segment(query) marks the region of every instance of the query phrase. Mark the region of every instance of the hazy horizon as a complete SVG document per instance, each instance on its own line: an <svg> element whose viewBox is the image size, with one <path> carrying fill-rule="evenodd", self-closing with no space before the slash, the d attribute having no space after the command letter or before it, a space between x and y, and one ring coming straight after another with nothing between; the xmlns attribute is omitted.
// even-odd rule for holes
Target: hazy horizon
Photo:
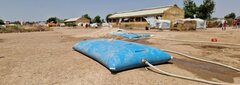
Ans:
<svg viewBox="0 0 240 85"><path fill-rule="evenodd" d="M49 1L45 0L1 0L0 3L0 19L2 19L6 21L44 21L48 19L50 17L57 17L61 19L65 19L70 18L79 17L85 14L89 14L91 18L92 18L98 15L103 19L105 19L106 15L110 13L112 13L126 11L137 9L140 9L152 7L157 7L161 6L177 4L178 6L182 8L183 6L183 0L144 0L132 1L128 0L110 1L103 1L85 0L79 1L81 0L71 0L67 1L63 0L53 0ZM240 2L239 0L215 0L216 4L215 11L212 16L213 17L217 17L221 18L228 14L232 12L236 13L237 16L240 16L240 10L237 9L240 8L240 5L238 5ZM199 6L200 3L201 5L203 0L194 0Z"/></svg>

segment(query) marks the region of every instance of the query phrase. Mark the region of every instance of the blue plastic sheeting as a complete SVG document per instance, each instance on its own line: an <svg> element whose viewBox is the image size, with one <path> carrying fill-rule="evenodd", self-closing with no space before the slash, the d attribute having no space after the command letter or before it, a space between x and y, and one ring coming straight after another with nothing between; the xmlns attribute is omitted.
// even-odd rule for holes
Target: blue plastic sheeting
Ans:
<svg viewBox="0 0 240 85"><path fill-rule="evenodd" d="M130 33L126 31L122 30L118 30L117 32L112 32L111 34L118 36L119 36L131 39L136 38L145 38L150 37L150 34L142 34L134 33Z"/></svg>
<svg viewBox="0 0 240 85"><path fill-rule="evenodd" d="M119 36L131 39L136 38L141 38L144 37L142 38L150 37L150 35L148 34L144 34L130 33L125 33L121 34L117 34L115 35Z"/></svg>
<svg viewBox="0 0 240 85"><path fill-rule="evenodd" d="M117 71L121 71L137 67L143 66L145 65L141 63L142 59L146 59L148 61L152 64L159 64L168 62L172 57L167 53L155 48L145 45L132 42L123 41L119 40L99 39L95 39L93 40L89 40L83 41L78 43L73 46L73 49L86 55L92 58L106 66L109 70L117 72Z"/></svg>

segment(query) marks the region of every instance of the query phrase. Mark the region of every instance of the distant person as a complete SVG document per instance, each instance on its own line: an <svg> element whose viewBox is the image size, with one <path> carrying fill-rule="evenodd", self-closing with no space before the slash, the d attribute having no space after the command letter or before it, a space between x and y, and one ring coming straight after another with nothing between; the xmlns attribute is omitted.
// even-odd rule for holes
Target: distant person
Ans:
<svg viewBox="0 0 240 85"><path fill-rule="evenodd" d="M232 23L233 25L233 29L236 28L237 28L237 20L235 18Z"/></svg>
<svg viewBox="0 0 240 85"><path fill-rule="evenodd" d="M238 19L236 19L237 23L236 24L236 28L239 28L240 22L240 20Z"/></svg>
<svg viewBox="0 0 240 85"><path fill-rule="evenodd" d="M85 24L85 28L88 28L89 26L89 24Z"/></svg>
<svg viewBox="0 0 240 85"><path fill-rule="evenodd" d="M226 30L227 21L225 19L223 20L222 21L222 30Z"/></svg>
<svg viewBox="0 0 240 85"><path fill-rule="evenodd" d="M226 30L227 25L227 21L225 19L224 24L224 30Z"/></svg>

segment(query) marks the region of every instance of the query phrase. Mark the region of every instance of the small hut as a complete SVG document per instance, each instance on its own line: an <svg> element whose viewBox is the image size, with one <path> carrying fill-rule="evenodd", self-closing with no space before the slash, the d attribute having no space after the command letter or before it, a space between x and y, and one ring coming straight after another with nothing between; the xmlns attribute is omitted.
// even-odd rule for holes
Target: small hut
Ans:
<svg viewBox="0 0 240 85"><path fill-rule="evenodd" d="M68 19L65 21L64 22L66 26L81 26L86 27L90 25L90 20L84 17L78 17L76 18L72 18Z"/></svg>

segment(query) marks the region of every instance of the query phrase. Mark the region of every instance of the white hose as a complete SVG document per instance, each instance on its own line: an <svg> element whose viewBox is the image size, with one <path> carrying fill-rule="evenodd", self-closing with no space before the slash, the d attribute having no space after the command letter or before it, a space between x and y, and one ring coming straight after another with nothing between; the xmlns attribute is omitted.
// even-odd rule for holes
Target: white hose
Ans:
<svg viewBox="0 0 240 85"><path fill-rule="evenodd" d="M206 60L195 57L182 53L174 51L162 49L160 49L166 52L172 53L184 56L188 58L196 60L205 62L214 64L225 67L229 68L236 71L240 72L240 69L227 65L220 63Z"/></svg>
<svg viewBox="0 0 240 85"><path fill-rule="evenodd" d="M184 40L172 39L160 38L156 38L154 39L159 39L171 41L185 42L199 43L203 43L214 44L227 45L236 46L240 46L240 44L227 43L221 42L214 42L200 41L196 41Z"/></svg>
<svg viewBox="0 0 240 85"><path fill-rule="evenodd" d="M142 62L147 65L158 71L163 74L174 77L185 79L194 81L201 82L209 84L218 85L240 85L240 84L236 84L222 83L215 82L202 79L195 78L184 76L174 74L170 73L164 71L159 69L151 64L146 60L143 59Z"/></svg>

